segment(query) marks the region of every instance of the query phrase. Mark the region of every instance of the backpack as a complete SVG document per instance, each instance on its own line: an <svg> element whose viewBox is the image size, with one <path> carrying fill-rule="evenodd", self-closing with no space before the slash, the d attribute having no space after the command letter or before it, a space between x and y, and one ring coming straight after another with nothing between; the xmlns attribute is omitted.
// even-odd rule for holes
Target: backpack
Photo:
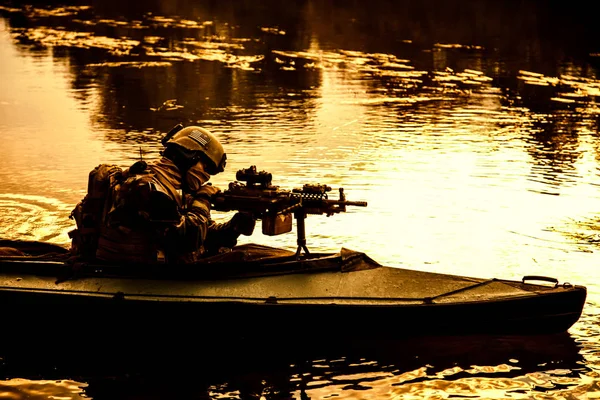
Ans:
<svg viewBox="0 0 600 400"><path fill-rule="evenodd" d="M116 185L120 183L123 179L123 170L116 165L100 164L89 173L87 193L83 200L79 202L70 214L70 219L74 219L76 224L77 228L69 232L69 236L72 240L71 252L85 259L91 259L95 258L96 251L100 234L100 230L106 219L107 214L111 207L112 191Z"/></svg>

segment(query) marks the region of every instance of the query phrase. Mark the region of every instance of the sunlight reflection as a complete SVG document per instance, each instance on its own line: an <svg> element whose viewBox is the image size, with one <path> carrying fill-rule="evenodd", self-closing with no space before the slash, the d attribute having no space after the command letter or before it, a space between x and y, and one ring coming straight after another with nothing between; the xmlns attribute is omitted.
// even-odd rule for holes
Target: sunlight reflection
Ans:
<svg viewBox="0 0 600 400"><path fill-rule="evenodd" d="M260 8L254 17L216 1L209 7L162 1L153 12L132 7L135 18L105 11L102 7L0 6L0 81L0 122L3 144L0 148L0 237L68 243L69 212L85 193L88 172L102 161L127 167L140 157L150 161L159 157L161 136L176 123L204 125L222 139L228 154L228 170L210 180L224 189L239 169L254 165L273 174L274 184L289 189L313 182L345 187L349 200L366 200L369 207L335 216L307 219L307 240L310 251L339 251L343 247L365 252L382 264L456 274L520 279L525 274L547 275L590 288L586 312L572 330L586 369L552 360L527 369L519 353L497 363L431 364L384 364L362 358L338 374L327 359L313 363L315 375L296 373L289 379L299 386L307 381L307 397L372 398L478 397L483 398L580 397L599 392L598 303L600 283L597 255L600 245L598 124L600 84L597 74L597 54L577 60L570 52L569 43L583 46L579 22L572 27L575 42L563 41L569 32L563 31L546 46L539 34L545 27L530 2L504 20L487 19L486 31L503 34L486 37L479 27L459 29L453 17L441 25L433 24L447 8L434 9L427 24L421 24L410 6L401 17L369 2L368 11L309 1L301 6L286 5L289 16L272 18ZM239 243L255 242L295 250L296 237L294 232L276 237L242 237ZM245 394L226 385L212 385L213 396L240 398ZM214 214L216 221L225 221L231 214ZM478 6L472 13L478 17L487 7ZM489 2L490 9L501 8L501 2Z"/></svg>
<svg viewBox="0 0 600 400"><path fill-rule="evenodd" d="M0 381L0 391L3 399L30 399L34 400L51 399L68 399L72 400L79 399L87 399L84 393L84 389L88 384L67 380L52 381L50 380L32 380L15 378L7 380Z"/></svg>

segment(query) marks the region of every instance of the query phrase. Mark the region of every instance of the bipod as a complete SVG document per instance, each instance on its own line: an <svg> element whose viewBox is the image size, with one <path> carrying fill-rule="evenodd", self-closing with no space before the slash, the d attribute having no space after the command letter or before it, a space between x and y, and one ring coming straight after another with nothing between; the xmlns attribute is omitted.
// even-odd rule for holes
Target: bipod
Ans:
<svg viewBox="0 0 600 400"><path fill-rule="evenodd" d="M296 260L300 260L301 253L303 250L305 255L311 254L310 253L306 245L305 220L307 216L306 212L301 208L294 211L294 216L297 222L297 243L298 247L295 256Z"/></svg>

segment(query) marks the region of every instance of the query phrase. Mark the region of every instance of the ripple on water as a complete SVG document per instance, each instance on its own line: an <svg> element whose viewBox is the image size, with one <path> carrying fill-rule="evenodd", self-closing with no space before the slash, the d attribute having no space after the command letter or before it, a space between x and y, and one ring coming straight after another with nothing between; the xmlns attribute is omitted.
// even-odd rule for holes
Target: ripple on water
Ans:
<svg viewBox="0 0 600 400"><path fill-rule="evenodd" d="M87 384L69 380L40 380L18 379L11 379L0 381L0 393L2 393L2 398L11 399L29 399L33 400L40 399L83 399L87 398L84 394L83 388L87 386Z"/></svg>
<svg viewBox="0 0 600 400"><path fill-rule="evenodd" d="M74 205L64 203L56 199L44 197L5 193L0 195L0 238L51 242L59 244L64 244L70 242L67 232L74 228L74 223L68 217Z"/></svg>

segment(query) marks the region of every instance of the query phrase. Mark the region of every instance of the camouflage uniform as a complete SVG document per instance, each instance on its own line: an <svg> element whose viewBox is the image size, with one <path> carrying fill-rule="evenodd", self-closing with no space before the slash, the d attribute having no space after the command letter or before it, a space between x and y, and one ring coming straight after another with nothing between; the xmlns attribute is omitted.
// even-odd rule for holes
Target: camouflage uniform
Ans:
<svg viewBox="0 0 600 400"><path fill-rule="evenodd" d="M163 261L174 262L193 262L203 257L217 253L222 247L229 248L235 246L238 236L233 221L222 224L215 223L210 217L210 203L208 199L199 195L195 197L182 193L182 177L180 171L170 159L164 157L153 164L140 167L139 163L126 170L116 170L114 166L102 165L96 168L110 170L113 177L97 228L97 237L95 257L100 260L112 262L154 263ZM74 234L74 247L77 252L76 238Z"/></svg>

